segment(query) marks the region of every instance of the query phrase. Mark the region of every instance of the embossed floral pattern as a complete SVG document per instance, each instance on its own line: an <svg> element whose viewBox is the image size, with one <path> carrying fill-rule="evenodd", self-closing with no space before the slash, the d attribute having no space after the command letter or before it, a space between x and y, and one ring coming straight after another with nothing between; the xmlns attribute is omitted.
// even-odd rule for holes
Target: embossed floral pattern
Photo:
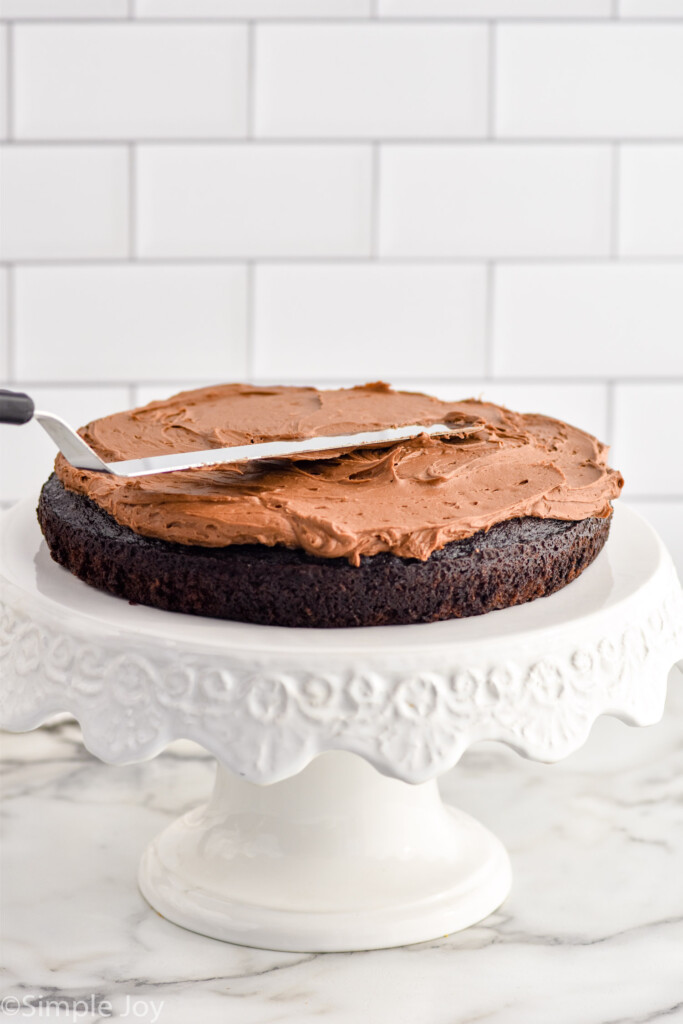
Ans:
<svg viewBox="0 0 683 1024"><path fill-rule="evenodd" d="M37 614L31 616L11 594L0 606L0 666L4 681L0 694L1 724L16 730L32 728L56 711L70 711L80 721L88 748L107 761L122 763L150 758L174 737L195 738L232 770L253 781L266 782L294 774L323 749L348 749L365 756L385 772L414 783L427 780L450 768L470 743L478 739L498 739L533 757L554 761L580 746L596 716L608 710L638 723L656 720L662 709L667 670L683 652L683 602L678 584L673 580L667 598L638 622L584 644L541 657L485 664L444 665L438 670L410 668L396 658L382 667L348 669L353 659L318 670L291 661L281 672L233 663L214 652L180 651L148 644L122 651L118 635L80 636Z"/></svg>

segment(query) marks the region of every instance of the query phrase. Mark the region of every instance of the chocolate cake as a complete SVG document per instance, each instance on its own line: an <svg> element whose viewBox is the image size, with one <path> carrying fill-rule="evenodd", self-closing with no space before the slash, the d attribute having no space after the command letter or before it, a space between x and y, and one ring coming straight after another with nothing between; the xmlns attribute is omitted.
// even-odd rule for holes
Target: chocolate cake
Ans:
<svg viewBox="0 0 683 1024"><path fill-rule="evenodd" d="M624 481L606 464L607 448L589 434L546 416L522 414L480 401L449 402L376 384L342 390L228 385L185 392L170 399L97 420L80 431L89 444L108 461L272 440L331 435L415 423L449 422L455 428L449 438L422 437L381 447L200 469L128 479L74 468L60 455L39 499L38 518L53 558L86 583L133 602L179 612L281 626L338 627L423 622L480 614L549 595L577 577L596 557L608 536L612 503Z"/></svg>

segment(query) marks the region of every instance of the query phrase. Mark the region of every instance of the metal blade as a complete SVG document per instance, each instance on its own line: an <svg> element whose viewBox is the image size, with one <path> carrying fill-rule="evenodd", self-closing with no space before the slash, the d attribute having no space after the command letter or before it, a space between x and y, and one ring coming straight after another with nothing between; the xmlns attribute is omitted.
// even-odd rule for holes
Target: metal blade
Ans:
<svg viewBox="0 0 683 1024"><path fill-rule="evenodd" d="M33 417L51 438L65 457L74 467L82 469L108 472L108 466L62 418L51 413L35 410Z"/></svg>
<svg viewBox="0 0 683 1024"><path fill-rule="evenodd" d="M277 441L160 456L106 463L106 471L123 477L133 477L170 472L204 466L230 464L248 461L282 458L337 449L351 449L404 440L426 434L431 436L446 435L454 432L463 434L463 425L438 423L429 426L412 425L354 434L317 437L291 441Z"/></svg>

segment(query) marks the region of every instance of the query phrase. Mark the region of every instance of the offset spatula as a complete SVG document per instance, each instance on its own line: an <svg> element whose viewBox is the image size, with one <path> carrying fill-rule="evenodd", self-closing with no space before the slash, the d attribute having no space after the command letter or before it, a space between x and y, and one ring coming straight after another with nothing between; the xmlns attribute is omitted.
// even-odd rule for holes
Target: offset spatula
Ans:
<svg viewBox="0 0 683 1024"><path fill-rule="evenodd" d="M0 389L0 423L21 425L35 419L48 434L68 461L76 468L101 472L126 477L134 477L189 469L204 466L287 457L338 449L350 449L400 441L426 434L434 436L462 433L462 425L440 423L427 426L416 424L354 434L307 438L302 440L268 442L114 462L104 462L65 421L53 414L35 409L32 399L27 394Z"/></svg>

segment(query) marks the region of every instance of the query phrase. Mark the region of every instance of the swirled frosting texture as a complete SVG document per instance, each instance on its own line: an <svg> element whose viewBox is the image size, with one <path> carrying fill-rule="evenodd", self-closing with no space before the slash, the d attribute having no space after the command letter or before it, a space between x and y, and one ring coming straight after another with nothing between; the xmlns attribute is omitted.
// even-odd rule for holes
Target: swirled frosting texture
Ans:
<svg viewBox="0 0 683 1024"><path fill-rule="evenodd" d="M141 535L184 544L214 547L250 543L287 546L325 557L343 557L357 566L361 556L384 552L424 560L448 543L517 516L578 520L611 515L610 500L618 496L624 483L619 473L607 466L607 447L588 433L543 415L516 413L494 404L473 400L447 403L423 394L396 391L379 382L355 388L325 391L301 387L264 387L230 384L183 392L167 400L99 419L82 428L80 434L107 462L270 440L315 437L418 423L426 425L446 420L456 425L456 433L447 439L423 437L385 447L332 453L320 457L202 468L130 479L75 469L60 454L55 471L66 488L88 496L117 520Z"/></svg>

